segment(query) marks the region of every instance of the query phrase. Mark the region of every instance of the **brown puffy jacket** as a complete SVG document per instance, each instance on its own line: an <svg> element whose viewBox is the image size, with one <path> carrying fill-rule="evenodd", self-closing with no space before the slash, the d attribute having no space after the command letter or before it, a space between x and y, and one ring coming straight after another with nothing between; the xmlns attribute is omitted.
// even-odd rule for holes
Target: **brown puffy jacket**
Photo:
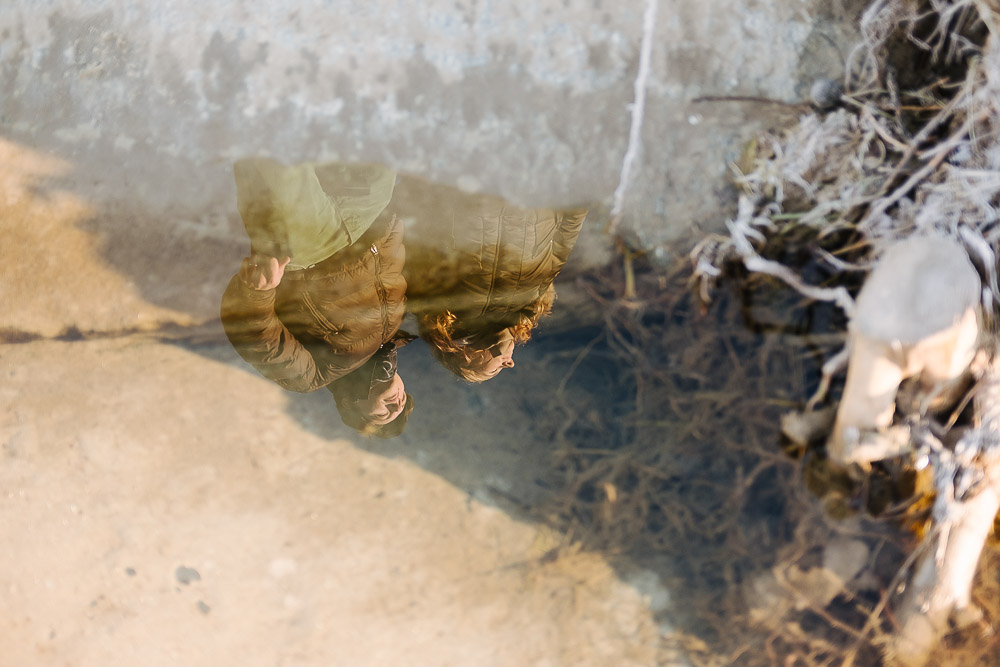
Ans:
<svg viewBox="0 0 1000 667"><path fill-rule="evenodd" d="M242 358L251 364L263 375L291 391L308 392L325 386L359 367L396 333L404 316L406 284L402 272L405 257L402 223L390 214L383 213L357 242L311 268L286 272L276 289L260 291L249 288L235 275L222 298L221 317L227 336Z"/></svg>
<svg viewBox="0 0 1000 667"><path fill-rule="evenodd" d="M404 270L408 285L408 308L418 315L448 310L458 315L468 328L491 322L498 324L513 320L510 316L537 302L547 291L567 260L580 232L587 210L524 209L513 206L500 197L466 193L410 176L399 176L390 207L406 222L408 257Z"/></svg>

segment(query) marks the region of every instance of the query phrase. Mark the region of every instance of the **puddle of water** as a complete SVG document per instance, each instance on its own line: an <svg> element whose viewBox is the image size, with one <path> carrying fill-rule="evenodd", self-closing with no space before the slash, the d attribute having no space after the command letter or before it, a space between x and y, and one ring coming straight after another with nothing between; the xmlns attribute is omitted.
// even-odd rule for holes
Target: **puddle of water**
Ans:
<svg viewBox="0 0 1000 667"><path fill-rule="evenodd" d="M414 404L397 363L398 350L414 337L401 328L405 314L414 317L417 333L438 361L457 376L472 383L488 381L514 365L515 345L527 342L541 319L550 313L555 296L553 284L572 252L588 212L585 207L561 210L517 208L499 197L466 193L374 165L308 164L290 166L257 158L238 161L235 170L240 213L250 238L251 250L222 296L222 319L227 335L239 354L265 376L289 390L305 392L328 388L346 425L368 435L391 437L401 434Z"/></svg>
<svg viewBox="0 0 1000 667"><path fill-rule="evenodd" d="M823 449L788 445L780 433L781 416L802 406L819 379L821 364L844 344L845 319L833 305L810 303L773 281L735 271L707 304L694 297L683 262L653 264L640 252L576 278L600 316L560 335L545 334L545 322L555 305L556 283L586 221L588 209L522 209L494 196L468 193L372 165L281 165L272 161L242 161L236 169L240 209L253 249L223 296L222 320L234 348L263 375L296 392L329 388L344 424L366 435L392 439L403 435L418 403L427 416L444 412L448 419L477 419L502 432L518 420L529 419L505 471L472 482L479 496L556 527L572 542L612 556L624 572L656 571L672 602L655 610L664 620L663 655L686 655L695 664L827 663L847 659L878 665L881 641L892 625L879 609L913 541L900 522L900 503L914 494L913 474L891 465L877 467L865 486L825 464ZM433 386L421 397L408 392L408 367L420 368L412 351L420 350L467 388L462 402L442 403ZM798 267L807 283L820 284L832 275L815 257L819 241L806 235L769 248L784 264ZM488 386L520 365L514 395ZM447 459L417 451L412 458L425 467L449 470ZM833 235L821 241L831 250L850 241Z"/></svg>
<svg viewBox="0 0 1000 667"><path fill-rule="evenodd" d="M560 537L528 564L542 568L585 548L606 556L658 616L662 664L836 664L852 654L856 664L881 664L880 639L891 629L892 617L876 613L914 541L895 515L877 519L913 490L890 469L879 471L866 489L825 466L821 449L788 447L780 433L781 415L801 406L819 380L819 366L842 342L845 321L833 306L807 303L775 282L732 272L705 304L692 293L685 262L629 253L631 259L563 275L582 231L606 222L587 208L523 209L494 196L468 193L373 165L296 165L242 162L237 205L252 248L221 295L222 319L231 346L257 371L290 392L286 409L310 431L328 439L348 428L369 437L359 446L385 457L406 457L467 491L470 498L555 529ZM780 250L784 262L801 266L807 283L819 284L829 277L813 257L814 239L792 239ZM215 342L180 342L211 359L232 359ZM93 334L72 328L60 340L90 340ZM3 342L31 344L38 336L10 334ZM200 614L215 617L217 606L199 601ZM964 649L975 644L968 633L952 640ZM626 284L634 286L634 297L622 298Z"/></svg>
<svg viewBox="0 0 1000 667"><path fill-rule="evenodd" d="M664 635L663 650L705 664L727 655L734 664L765 664L773 657L808 656L813 663L832 660L851 647L878 599L878 585L891 579L888 554L902 553L898 533L857 517L839 526L822 508L839 502L842 515L857 515L849 479L836 495L815 452L782 452L780 416L805 401L825 357L835 350L845 323L832 306L809 304L771 282L736 277L706 305L692 295L683 268L666 272L638 258L627 270L617 263L578 278L604 317L559 335L544 334L557 279L585 222L587 209L519 209L497 197L466 193L402 174L386 189L387 172L376 167L335 165L285 167L271 163L240 182L240 209L254 247L223 299L223 321L233 346L263 375L296 392L329 388L345 424L365 434L388 438L403 435L415 409L505 426L504 420L530 419L529 442L512 445L512 451L535 465L479 482L488 497L532 518L549 522L588 548L614 555L625 572L640 565L658 573L675 603L657 610L672 629ZM412 350L420 350L467 385L468 403L437 403L434 390L416 398L406 390L407 362L419 369ZM817 566L827 545L858 535L854 551L880 554L847 573L866 586L825 584ZM502 394L491 403L489 383L518 365L516 397ZM800 256L811 281L821 281L821 266L808 260L808 242L789 243L784 252ZM862 638L860 658L874 661L878 651ZM637 296L623 301L620 289L634 282ZM448 468L418 451L417 462ZM423 341L400 353L411 340L407 325ZM806 469L817 496L810 495L803 480ZM767 648L748 648L769 637Z"/></svg>
<svg viewBox="0 0 1000 667"><path fill-rule="evenodd" d="M677 631L665 637L664 646L685 651L694 664L890 664L881 647L896 628L887 599L896 594L918 540L912 530L928 519L929 498L916 492L913 469L892 460L876 464L864 483L826 463L823 442L802 447L786 441L781 434L781 416L800 408L818 384L821 364L842 346L846 321L833 305L808 302L776 281L734 270L705 305L692 294L685 269L668 276L651 269L636 277L637 297L629 302L619 297L626 278L618 265L591 277L591 291L606 309L605 327L597 344L580 349L580 373L595 354L592 371L603 369L607 377L597 384L581 376L572 399L557 394L540 420L555 443L559 497L554 505L562 526L585 543L630 562L655 562L675 604L668 617ZM931 659L933 664L991 664L993 649L981 641L984 624L954 633ZM815 258L821 242L807 236L768 249L818 285L831 276ZM987 594L981 600L991 618L997 599ZM996 562L996 547L982 562ZM841 389L835 382L830 400L836 400Z"/></svg>

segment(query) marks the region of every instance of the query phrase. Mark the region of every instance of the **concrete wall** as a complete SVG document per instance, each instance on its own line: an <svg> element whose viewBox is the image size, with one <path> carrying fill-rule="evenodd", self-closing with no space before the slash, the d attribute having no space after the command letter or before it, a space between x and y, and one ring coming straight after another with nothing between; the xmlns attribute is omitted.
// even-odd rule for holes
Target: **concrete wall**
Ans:
<svg viewBox="0 0 1000 667"><path fill-rule="evenodd" d="M229 162L246 154L267 153L288 160L378 160L444 182L494 191L519 201L556 203L609 197L615 188L626 143L645 3L590 0L523 2L471 0L415 2L320 0L278 3L225 0L154 2L63 0L13 0L0 7L0 134L71 159L89 195L137 198L155 209L203 210L230 193ZM837 75L855 7L824 0L710 0L700 3L660 0L641 167L633 200L648 200L641 210L676 228L707 216L713 202L697 201L717 188L726 156L757 119L772 120L772 105L690 104L699 95L751 95L796 102L814 74Z"/></svg>
<svg viewBox="0 0 1000 667"><path fill-rule="evenodd" d="M79 210L41 236L38 209L15 220L8 210L0 225L21 225L22 245L6 244L5 252L36 253L21 280L37 291L38 267L53 263L53 242L74 244L81 231L99 247L104 262L146 301L202 319L213 316L225 276L231 274L245 243L234 203L231 163L236 158L263 152L288 161L328 159L378 161L462 188L495 192L526 204L610 204L626 149L645 2L597 0L522 1L466 0L389 1L303 0L292 3L239 0L8 0L0 4L0 138L7 176L21 185L6 187L7 204L44 193L72 198ZM762 103L691 103L700 95L749 95L798 102L815 75L840 75L843 52L851 39L858 0L659 0L642 145L628 199L626 224L646 246L669 241L695 224L718 226L727 214L726 161L759 128L792 119L786 106ZM54 311L71 285L50 288ZM132 317L126 313L88 324L103 327ZM85 312L109 308L97 302ZM69 250L58 261L74 262Z"/></svg>

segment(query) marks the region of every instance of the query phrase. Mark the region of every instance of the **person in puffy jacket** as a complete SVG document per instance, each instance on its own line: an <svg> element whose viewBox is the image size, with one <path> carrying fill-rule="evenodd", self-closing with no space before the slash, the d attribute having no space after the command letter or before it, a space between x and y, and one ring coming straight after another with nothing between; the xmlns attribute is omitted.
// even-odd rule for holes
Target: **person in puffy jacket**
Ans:
<svg viewBox="0 0 1000 667"><path fill-rule="evenodd" d="M256 158L235 165L239 209L251 241L251 253L228 285L222 298L221 317L226 334L240 356L265 376L290 391L309 392L328 386L363 366L384 345L395 339L405 311L403 223L386 209L396 174L376 165L297 165L289 167L271 160ZM393 397L404 395L400 379Z"/></svg>
<svg viewBox="0 0 1000 667"><path fill-rule="evenodd" d="M570 255L588 211L582 208L566 210L517 208L498 196L464 193L456 189L400 175L390 207L407 224L408 256L404 271L407 282L408 309L417 317L420 336L429 343L432 353L448 369L469 382L482 382L513 366L514 344L526 342L541 318L550 312L555 296L553 282Z"/></svg>

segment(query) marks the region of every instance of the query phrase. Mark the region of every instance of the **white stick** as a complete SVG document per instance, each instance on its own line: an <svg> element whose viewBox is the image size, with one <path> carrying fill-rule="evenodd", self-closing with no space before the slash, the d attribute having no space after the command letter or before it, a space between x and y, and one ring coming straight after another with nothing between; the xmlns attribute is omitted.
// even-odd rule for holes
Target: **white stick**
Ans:
<svg viewBox="0 0 1000 667"><path fill-rule="evenodd" d="M631 123L628 146L623 161L619 184L615 190L609 230L613 235L623 214L625 196L631 176L632 167L641 146L641 131L645 106L646 88L650 67L650 62L655 26L655 22L659 0L648 0L643 21L643 32L638 69L634 84L634 101L631 107Z"/></svg>
<svg viewBox="0 0 1000 667"><path fill-rule="evenodd" d="M953 456L948 451L936 464L938 475L938 497L935 502L934 514L937 530L932 533L936 542L926 549L916 565L912 579L895 615L900 627L890 645L890 654L896 663L908 667L918 667L926 664L932 651L949 628L949 620L961 625L964 619L977 619L978 613L970 599L976 566L1000 505L1000 458L997 441L1000 425L1000 360L994 358L981 381L975 409L981 421L978 438L960 441ZM978 471L978 480L969 489L963 488L963 471Z"/></svg>

